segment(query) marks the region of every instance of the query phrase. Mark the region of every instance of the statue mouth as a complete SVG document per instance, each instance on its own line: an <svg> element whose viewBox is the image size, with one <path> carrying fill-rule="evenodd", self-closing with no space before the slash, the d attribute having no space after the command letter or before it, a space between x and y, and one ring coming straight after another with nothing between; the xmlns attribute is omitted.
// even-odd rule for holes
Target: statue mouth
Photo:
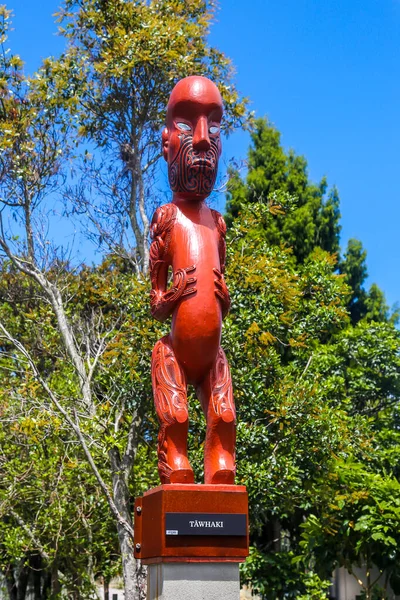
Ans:
<svg viewBox="0 0 400 600"><path fill-rule="evenodd" d="M215 169L215 162L212 158L204 157L192 157L190 162L190 166L195 168L197 167L205 169L211 169L211 170Z"/></svg>

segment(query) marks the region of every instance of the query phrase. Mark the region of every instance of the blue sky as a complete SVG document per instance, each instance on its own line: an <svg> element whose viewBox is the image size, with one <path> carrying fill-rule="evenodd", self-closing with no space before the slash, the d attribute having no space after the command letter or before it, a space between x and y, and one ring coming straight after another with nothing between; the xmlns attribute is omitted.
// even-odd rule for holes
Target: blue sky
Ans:
<svg viewBox="0 0 400 600"><path fill-rule="evenodd" d="M351 236L361 239L368 253L369 283L375 282L384 290L389 304L400 302L400 195L398 179L400 172L400 0L247 0L220 0L220 10L210 36L211 42L231 57L237 70L236 80L239 90L251 99L251 108L260 116L267 115L281 132L284 146L304 155L308 159L310 178L316 181L326 174L329 184L336 184L340 192L342 219L342 247ZM14 31L11 38L13 52L19 53L26 62L28 71L35 70L41 59L62 49L63 40L54 35L56 29L52 16L59 4L56 0L43 0L39 3L11 0L6 5L14 10ZM247 134L238 131L225 142L224 157L245 158L249 141Z"/></svg>

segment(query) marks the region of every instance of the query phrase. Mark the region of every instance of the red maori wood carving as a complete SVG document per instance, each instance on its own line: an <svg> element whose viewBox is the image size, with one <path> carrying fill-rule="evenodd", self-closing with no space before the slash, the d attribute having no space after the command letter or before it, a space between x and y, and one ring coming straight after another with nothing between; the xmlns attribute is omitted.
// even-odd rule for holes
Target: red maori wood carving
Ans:
<svg viewBox="0 0 400 600"><path fill-rule="evenodd" d="M233 484L235 475L235 411L229 367L225 354L220 345L222 320L228 313L230 306L229 293L224 279L226 226L222 216L217 211L209 209L205 202L214 187L221 150L220 127L223 112L221 96L216 86L208 79L201 77L189 77L180 81L172 91L167 108L167 123L162 135L164 157L168 164L168 176L173 195L172 202L156 209L151 226L150 268L152 287L150 303L153 316L162 322L172 315L171 333L158 341L152 354L152 378L154 399L160 426L158 449L159 471L161 483L193 483L194 477L187 455L188 414L187 403L187 384L194 386L206 418L207 428L205 447L205 484ZM172 268L172 284L168 289L168 271Z"/></svg>

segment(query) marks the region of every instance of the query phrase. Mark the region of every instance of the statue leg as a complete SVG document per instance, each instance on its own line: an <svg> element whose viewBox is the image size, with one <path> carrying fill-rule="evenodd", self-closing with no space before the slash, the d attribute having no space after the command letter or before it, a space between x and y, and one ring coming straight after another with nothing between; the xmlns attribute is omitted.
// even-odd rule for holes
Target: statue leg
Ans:
<svg viewBox="0 0 400 600"><path fill-rule="evenodd" d="M165 336L155 344L152 355L152 383L155 406L160 424L158 440L158 467L161 483L194 483L194 474L187 457L188 414L187 401L187 389L185 375L175 356L168 336Z"/></svg>
<svg viewBox="0 0 400 600"><path fill-rule="evenodd" d="M207 426L204 457L205 463L205 484L233 484L236 470L235 465L236 416L232 390L232 385L229 367L224 351L220 346L214 365L206 377L196 388L197 394L200 401L206 418Z"/></svg>

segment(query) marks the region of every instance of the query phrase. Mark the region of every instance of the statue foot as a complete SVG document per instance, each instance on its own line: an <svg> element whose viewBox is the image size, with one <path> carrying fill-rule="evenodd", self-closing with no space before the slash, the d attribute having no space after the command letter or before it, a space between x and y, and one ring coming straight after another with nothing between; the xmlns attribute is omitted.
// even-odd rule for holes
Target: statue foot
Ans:
<svg viewBox="0 0 400 600"><path fill-rule="evenodd" d="M194 483L194 474L193 470L189 469L179 469L175 470L172 470L169 479L168 483L172 484L176 483L185 484L189 484Z"/></svg>
<svg viewBox="0 0 400 600"><path fill-rule="evenodd" d="M235 471L227 469L222 469L216 471L212 476L210 481L206 481L206 483L217 484L222 484L233 485L235 481Z"/></svg>
<svg viewBox="0 0 400 600"><path fill-rule="evenodd" d="M180 483L187 484L194 483L194 473L187 459L184 461L180 461L188 463L185 465L179 466L179 463L174 465L177 468L174 468L165 461L161 460L158 465L160 479L162 484L169 484Z"/></svg>

